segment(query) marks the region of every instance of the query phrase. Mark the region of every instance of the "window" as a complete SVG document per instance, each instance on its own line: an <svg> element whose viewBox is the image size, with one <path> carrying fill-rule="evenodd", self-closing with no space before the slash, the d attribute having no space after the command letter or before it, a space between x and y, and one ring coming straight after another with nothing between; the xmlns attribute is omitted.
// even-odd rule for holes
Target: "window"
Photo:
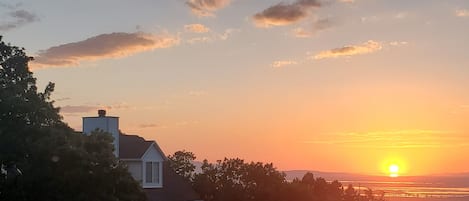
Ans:
<svg viewBox="0 0 469 201"><path fill-rule="evenodd" d="M160 162L146 162L145 165L146 172L145 177L145 183L158 184L160 183Z"/></svg>

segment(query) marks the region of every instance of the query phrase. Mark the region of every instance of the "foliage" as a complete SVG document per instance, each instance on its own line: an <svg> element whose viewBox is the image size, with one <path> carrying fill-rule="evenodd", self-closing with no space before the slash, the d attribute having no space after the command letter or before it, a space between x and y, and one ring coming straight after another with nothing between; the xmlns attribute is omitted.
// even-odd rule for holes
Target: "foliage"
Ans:
<svg viewBox="0 0 469 201"><path fill-rule="evenodd" d="M113 154L112 138L109 134L97 131L87 136L75 132L63 122L59 112L59 108L54 107L50 96L54 90L54 83L49 83L43 92L38 92L35 79L27 66L32 59L26 55L23 49L2 42L0 36L0 165L2 170L0 174L0 200L18 200L22 201L39 200L77 200L121 200L136 201L145 200L145 195L137 182L133 180L126 168L118 162Z"/></svg>
<svg viewBox="0 0 469 201"><path fill-rule="evenodd" d="M178 151L173 154L174 155L169 155L168 158L170 162L170 167L178 174L190 181L193 180L195 168L196 168L193 162L196 158L196 156L191 152L187 152L189 151L181 150L183 151Z"/></svg>
<svg viewBox="0 0 469 201"><path fill-rule="evenodd" d="M248 163L239 158L231 159L226 158L215 163L210 163L205 159L198 174L193 171L183 173L194 175L192 182L194 188L204 201L282 201L286 200L303 201L381 201L385 200L382 194L378 196L369 189L364 191L361 196L350 184L345 190L340 182L336 181L329 182L322 178L315 178L312 173L306 173L302 179L295 179L292 181L287 181L284 173L279 171L270 163L252 162ZM181 152L176 152L172 158L176 155L187 156L183 158L192 160L180 160L186 163L172 163L175 164L183 164L186 166L196 157L190 152L183 151ZM172 167L177 169L176 165Z"/></svg>
<svg viewBox="0 0 469 201"><path fill-rule="evenodd" d="M274 168L272 164L254 163L255 162L247 163L240 159L225 159L223 161L219 161L215 164L211 164L204 160L202 167L202 173L195 175L194 183L193 184L196 191L200 193L201 197L206 201L232 201L255 200L260 200L267 201L280 199L276 194L282 190L282 187L285 182L285 175Z"/></svg>

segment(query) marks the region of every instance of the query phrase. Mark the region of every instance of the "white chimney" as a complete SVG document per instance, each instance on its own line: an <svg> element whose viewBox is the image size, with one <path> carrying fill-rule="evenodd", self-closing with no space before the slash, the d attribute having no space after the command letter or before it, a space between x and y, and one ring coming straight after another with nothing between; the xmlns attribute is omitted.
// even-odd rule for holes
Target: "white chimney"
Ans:
<svg viewBox="0 0 469 201"><path fill-rule="evenodd" d="M83 133L85 134L89 134L93 131L97 129L103 130L105 132L111 133L114 139L113 143L114 145L114 153L116 157L119 157L119 121L119 117L114 117L106 116L106 111L104 110L98 110L98 117L83 117Z"/></svg>

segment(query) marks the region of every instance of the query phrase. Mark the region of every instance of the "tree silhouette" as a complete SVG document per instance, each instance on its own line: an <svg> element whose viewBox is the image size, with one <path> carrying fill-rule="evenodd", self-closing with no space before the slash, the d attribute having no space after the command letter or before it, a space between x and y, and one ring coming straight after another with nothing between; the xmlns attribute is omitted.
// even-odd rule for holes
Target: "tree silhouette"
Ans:
<svg viewBox="0 0 469 201"><path fill-rule="evenodd" d="M26 56L24 49L4 43L0 38L0 164L2 171L0 171L0 200L40 201L45 200L51 201L66 200L76 201L93 200L111 201L118 200L138 201L145 200L145 195L139 185L131 176L123 165L119 163L113 154L112 138L110 134L97 131L87 136L75 132L63 122L59 112L59 108L54 107L53 102L50 98L54 88L54 83L49 83L43 92L38 92L35 78L28 68L28 63L33 58Z"/></svg>
<svg viewBox="0 0 469 201"><path fill-rule="evenodd" d="M183 151L178 151L173 154L174 155L169 155L168 158L170 162L170 167L178 174L182 176L188 180L191 181L193 180L195 168L196 168L193 162L196 158L196 156L191 152L187 152L189 151L181 150Z"/></svg>
<svg viewBox="0 0 469 201"><path fill-rule="evenodd" d="M272 163L251 162L247 163L243 160L238 158L230 159L225 158L214 163L210 163L206 160L203 161L200 173L195 173L192 182L193 187L199 194L202 199L206 201L282 201L286 200L303 201L359 201L359 197L358 193L351 184L345 189L339 181L328 182L323 177L315 178L313 173L308 172L300 179L296 178L291 181L287 181L284 173L277 170ZM367 196L362 197L362 201L384 201L384 193L378 198L369 188ZM183 158L187 159L196 158L191 152L183 151L175 153L171 160L175 160L175 155L184 156ZM185 161L176 163L176 169L185 169L183 168L178 168L177 165L186 166L189 160L182 160L180 157L177 161Z"/></svg>

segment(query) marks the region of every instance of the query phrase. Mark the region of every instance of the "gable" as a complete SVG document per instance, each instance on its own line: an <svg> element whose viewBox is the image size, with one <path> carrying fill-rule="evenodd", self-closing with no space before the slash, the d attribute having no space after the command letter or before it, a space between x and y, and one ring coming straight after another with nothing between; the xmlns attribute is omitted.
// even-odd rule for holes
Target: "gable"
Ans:
<svg viewBox="0 0 469 201"><path fill-rule="evenodd" d="M166 158L163 152L159 149L158 145L154 142L148 148L146 152L143 155L141 159L144 161L164 161Z"/></svg>

